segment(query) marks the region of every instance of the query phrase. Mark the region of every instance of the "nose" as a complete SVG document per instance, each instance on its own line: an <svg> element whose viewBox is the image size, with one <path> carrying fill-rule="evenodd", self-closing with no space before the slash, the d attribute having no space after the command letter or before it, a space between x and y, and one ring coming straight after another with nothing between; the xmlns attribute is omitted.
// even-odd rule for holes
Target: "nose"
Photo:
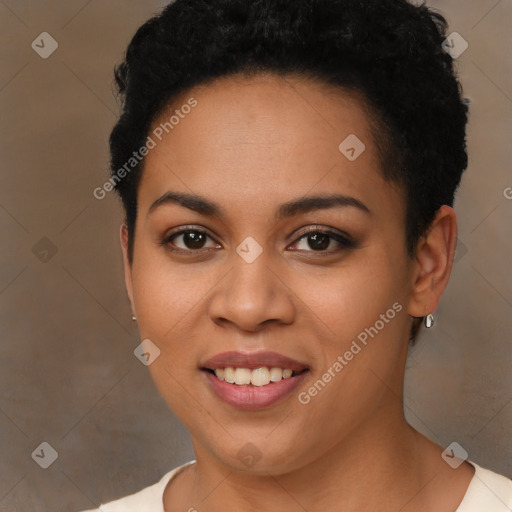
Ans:
<svg viewBox="0 0 512 512"><path fill-rule="evenodd" d="M264 251L255 261L248 263L241 257L235 254L233 266L215 289L214 293L209 302L209 315L214 322L220 325L232 325L243 331L257 332L270 323L281 324L289 324L293 322L295 315L295 307L293 299L292 283L286 283L287 277L277 267L273 268Z"/></svg>

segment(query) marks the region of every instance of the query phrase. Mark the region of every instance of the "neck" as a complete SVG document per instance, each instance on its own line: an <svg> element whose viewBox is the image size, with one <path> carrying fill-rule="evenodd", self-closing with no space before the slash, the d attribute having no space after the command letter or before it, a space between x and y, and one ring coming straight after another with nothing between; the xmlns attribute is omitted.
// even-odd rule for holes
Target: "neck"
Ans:
<svg viewBox="0 0 512 512"><path fill-rule="evenodd" d="M354 512L364 510L399 510L416 495L432 476L434 469L425 464L426 454L431 448L431 443L409 426L403 416L400 403L400 413L391 414L384 408L369 421L360 426L326 453L320 454L310 463L287 473L274 476L270 470L265 476L232 471L200 447L196 447L197 460L183 488L181 507L175 510L206 509L213 512L229 509L244 511L276 510L299 511L307 510L338 511L341 503L345 512ZM394 394L392 400L400 402Z"/></svg>

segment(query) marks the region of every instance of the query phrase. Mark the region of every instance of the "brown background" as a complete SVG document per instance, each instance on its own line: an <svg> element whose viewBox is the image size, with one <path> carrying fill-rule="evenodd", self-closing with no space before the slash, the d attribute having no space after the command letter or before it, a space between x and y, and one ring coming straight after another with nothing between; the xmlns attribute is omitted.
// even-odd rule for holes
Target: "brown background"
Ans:
<svg viewBox="0 0 512 512"><path fill-rule="evenodd" d="M91 193L107 179L108 136L119 110L112 92L112 70L137 27L166 3L161 1L79 0L58 1L0 0L0 100L1 106L0 247L0 511L77 511L131 492L157 480L165 471L194 457L187 432L158 395L146 369L132 354L139 341L124 291L118 235L121 211L113 192L100 201ZM460 32L470 46L457 60L465 95L472 101L469 134L470 165L455 205L459 220L459 249L453 275L437 315L435 327L423 335L410 357L406 389L406 413L411 423L442 446L457 440L475 462L512 477L511 423L512 419L511 335L512 329L512 200L505 199L504 190L512 185L512 80L511 49L512 3L508 0L430 1L448 17L451 31ZM30 454L45 440L58 452L58 459L46 470L37 465ZM45 30L60 44L50 58L42 59L30 45Z"/></svg>

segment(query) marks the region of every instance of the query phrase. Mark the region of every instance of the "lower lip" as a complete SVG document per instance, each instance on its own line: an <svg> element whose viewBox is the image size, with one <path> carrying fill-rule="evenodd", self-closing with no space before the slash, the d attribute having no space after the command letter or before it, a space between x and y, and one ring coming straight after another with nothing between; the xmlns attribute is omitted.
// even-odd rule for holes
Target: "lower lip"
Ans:
<svg viewBox="0 0 512 512"><path fill-rule="evenodd" d="M241 386L222 381L213 374L203 370L203 372L209 381L214 392L221 400L234 407L244 409L258 409L271 406L289 396L302 382L309 372L305 371L299 375L284 379L278 382L273 382L264 386L259 386L245 385Z"/></svg>

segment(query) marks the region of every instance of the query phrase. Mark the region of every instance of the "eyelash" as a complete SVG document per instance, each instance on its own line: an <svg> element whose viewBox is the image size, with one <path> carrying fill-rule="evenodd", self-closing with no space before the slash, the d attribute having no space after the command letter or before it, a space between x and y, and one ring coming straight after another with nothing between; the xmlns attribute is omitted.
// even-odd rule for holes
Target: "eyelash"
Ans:
<svg viewBox="0 0 512 512"><path fill-rule="evenodd" d="M356 248L357 244L355 240L347 234L343 234L316 226L313 228L301 233L295 240L293 244L297 243L311 235L316 234L324 235L334 240L339 243L341 247L333 250L306 250L305 252L311 253L332 255L332 254L340 252L344 250ZM194 253L197 255L212 250L211 248L191 249L186 249L171 247L171 240L186 233L192 232L202 234L213 240L213 238L205 231L193 226L185 226L179 231L174 232L164 237L160 244L173 252L192 255ZM297 250L298 253L305 250Z"/></svg>

